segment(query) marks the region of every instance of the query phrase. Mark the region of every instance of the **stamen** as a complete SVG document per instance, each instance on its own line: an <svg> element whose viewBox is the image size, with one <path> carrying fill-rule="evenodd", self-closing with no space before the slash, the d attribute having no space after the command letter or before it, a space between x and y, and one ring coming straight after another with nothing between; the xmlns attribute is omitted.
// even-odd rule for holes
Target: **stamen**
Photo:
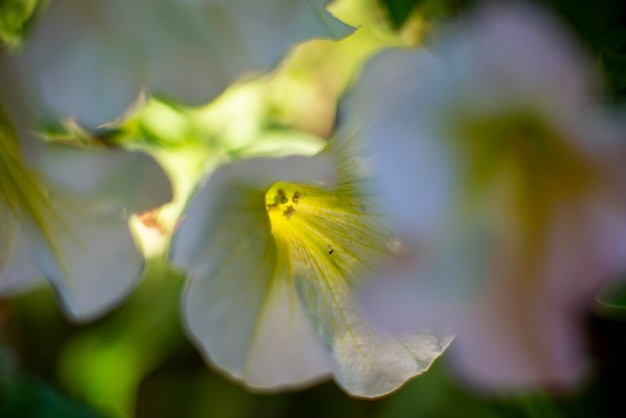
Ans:
<svg viewBox="0 0 626 418"><path fill-rule="evenodd" d="M283 214L288 220L291 219L291 218L296 211L294 207L290 205L287 208L283 213Z"/></svg>
<svg viewBox="0 0 626 418"><path fill-rule="evenodd" d="M296 212L294 205L284 206L292 202L296 205L299 204L303 196L301 192L297 190L293 190L291 186L285 183L281 183L280 187L276 185L268 190L266 194L266 210L271 211L280 209L287 220L289 220ZM287 196L292 195L291 199Z"/></svg>
<svg viewBox="0 0 626 418"><path fill-rule="evenodd" d="M289 202L289 198L286 195L284 190L282 189L278 189L277 194L275 199L276 203L281 204L285 204Z"/></svg>

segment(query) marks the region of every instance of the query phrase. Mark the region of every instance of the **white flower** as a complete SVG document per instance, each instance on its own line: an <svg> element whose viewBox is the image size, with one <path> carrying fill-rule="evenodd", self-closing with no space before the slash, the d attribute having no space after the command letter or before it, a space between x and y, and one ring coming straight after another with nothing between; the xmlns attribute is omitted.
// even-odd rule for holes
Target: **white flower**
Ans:
<svg viewBox="0 0 626 418"><path fill-rule="evenodd" d="M395 335L375 329L362 319L351 297L363 273L370 270L389 252L390 236L379 222L351 167L343 167L335 179L333 162L324 152L314 157L255 158L221 166L210 178L191 203L174 243L174 260L189 270L192 276L186 293L184 314L188 330L210 363L251 388L274 391L308 385L330 375L350 394L361 397L381 396L395 389L408 379L426 370L447 346L451 338L442 334L427 331Z"/></svg>
<svg viewBox="0 0 626 418"><path fill-rule="evenodd" d="M587 311L599 287L626 259L624 244L626 220L622 165L624 137L600 110L594 83L585 58L556 22L536 8L506 3L482 9L437 46L441 60L424 51L390 51L375 58L366 70L353 96L353 114L346 127L349 131L365 125L357 139L367 145L376 170L376 186L390 218L404 242L404 257L377 274L381 278L364 293L363 306L380 322L397 330L437 320L459 332L452 352L465 377L477 383L502 388L537 384L564 385L574 383L586 367L583 331Z"/></svg>
<svg viewBox="0 0 626 418"><path fill-rule="evenodd" d="M155 161L143 153L118 150L87 151L56 144L42 144L37 150L37 171L32 171L22 157L24 142L20 143L8 117L2 112L0 122L0 292L6 294L24 290L41 277L47 278L57 292L66 313L74 320L89 320L101 314L119 302L132 288L142 272L144 259L136 247L129 230L126 214L143 212L167 202L172 196L169 181ZM36 145L28 145L29 151Z"/></svg>
<svg viewBox="0 0 626 418"><path fill-rule="evenodd" d="M292 45L313 38L341 38L351 31L324 9L328 0L177 0L66 0L53 2L38 18L21 54L15 57L21 75L33 94L59 118L74 118L82 125L93 127L120 117L136 98L142 88L166 98L193 104L206 103L219 94L226 86L246 72L266 70L277 63Z"/></svg>

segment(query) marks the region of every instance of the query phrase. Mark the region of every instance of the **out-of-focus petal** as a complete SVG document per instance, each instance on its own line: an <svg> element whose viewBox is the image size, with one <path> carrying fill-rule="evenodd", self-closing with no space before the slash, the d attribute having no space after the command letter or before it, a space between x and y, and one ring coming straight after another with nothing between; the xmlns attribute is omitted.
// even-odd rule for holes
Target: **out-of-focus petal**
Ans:
<svg viewBox="0 0 626 418"><path fill-rule="evenodd" d="M37 152L41 171L28 170L21 158L20 143L9 119L2 117L2 147L0 153L3 175L0 185L0 206L4 214L0 230L2 281L3 290L18 291L29 285L33 279L45 277L52 282L68 315L75 320L90 320L121 301L134 285L143 268L144 258L136 247L128 225L128 214L153 208L167 202L173 196L169 180L153 159L141 152L126 152L120 149L105 151L84 151L57 144L45 144Z"/></svg>
<svg viewBox="0 0 626 418"><path fill-rule="evenodd" d="M412 50L390 49L379 53L368 61L359 78L359 82L355 84L341 104L340 110L341 120L337 141L345 141L367 132L371 128L377 126L399 112L413 112L417 117L422 109L416 108L415 95L419 93L426 94L433 83L445 81L448 70L442 60L426 50ZM389 143L394 136L389 135Z"/></svg>
<svg viewBox="0 0 626 418"><path fill-rule="evenodd" d="M0 292L13 292L21 290L32 284L33 280L41 276L34 258L36 252L37 236L32 234L39 229L45 228L48 213L46 199L40 180L26 166L23 160L19 141L10 117L4 112L4 108L0 105L0 265Z"/></svg>
<svg viewBox="0 0 626 418"><path fill-rule="evenodd" d="M119 149L95 150L86 150L59 144L45 144L38 161L39 171L45 176L47 184L58 194L84 200L91 210L99 210L111 214L116 214L123 209L130 213L137 213L156 208L172 199L172 189L169 181L163 170L155 160L144 152Z"/></svg>
<svg viewBox="0 0 626 418"><path fill-rule="evenodd" d="M504 3L483 8L463 22L436 47L445 64L443 71L425 80L418 74L419 66L407 67L410 53L416 63L421 52L390 52L375 58L363 74L364 90L396 65L396 74L414 74L415 79L399 77L402 99L377 112L378 124L372 124L359 133L373 162L374 186L381 199L382 212L387 214L403 242L404 257L381 271L379 279L361 293L361 307L390 329L404 331L433 322L458 332L454 359L465 377L477 387L506 389L544 385L568 387L576 383L586 365L582 331L584 315L601 284L624 264L624 191L619 186L623 174L619 161L624 154L623 136L601 113L595 96L596 86L583 55L555 21L534 6Z"/></svg>
<svg viewBox="0 0 626 418"><path fill-rule="evenodd" d="M172 191L170 183L163 171L153 159L144 153L117 149L102 151L88 151L57 144L46 144L40 156L41 171L45 176L52 212L49 219L48 242L40 246L40 261L42 271L53 283L63 301L63 305L69 315L76 320L90 320L121 301L134 286L143 268L144 261L129 231L127 214L145 211L160 206L171 199Z"/></svg>
<svg viewBox="0 0 626 418"><path fill-rule="evenodd" d="M510 242L493 242L492 247L501 249L491 274L501 276L493 278L483 294L466 310L467 316L456 319L461 326L453 358L462 377L481 389L530 387L540 382L550 387L568 388L574 386L589 368L590 364L586 354L587 347L581 343L585 338L583 325L587 320L588 311L595 296L606 281L618 268L626 263L626 254L624 250L626 218L597 202L582 201L562 210L559 217L552 221L538 261L531 265L515 251Z"/></svg>
<svg viewBox="0 0 626 418"><path fill-rule="evenodd" d="M461 106L477 113L495 111L500 107L510 109L528 102L556 120L567 117L576 107L594 96L597 85L590 65L581 49L558 21L539 7L528 3L510 3L492 4L478 9L443 41L440 53L448 65L450 74L449 92L455 96Z"/></svg>
<svg viewBox="0 0 626 418"><path fill-rule="evenodd" d="M454 194L454 162L444 142L433 141L424 124L428 102L415 99L429 94L433 87L445 81L447 70L443 62L427 51L387 50L370 59L357 83L341 107L345 118L336 137L339 142L353 142L348 146L362 150L361 156L366 155L374 173L369 180L379 199L380 209L386 214L394 228L406 235L408 231L418 234L424 234L437 227Z"/></svg>
<svg viewBox="0 0 626 418"><path fill-rule="evenodd" d="M4 203L0 199L0 294L8 294L23 290L27 288L33 283L35 279L40 278L41 274L38 265L34 262L32 254L34 253L36 244L32 242L29 232L24 230L32 226L28 223L22 223L13 211Z"/></svg>
<svg viewBox="0 0 626 418"><path fill-rule="evenodd" d="M139 252L129 231L128 221L119 214L103 214L97 209L93 211L84 201L51 196L52 207L58 216L56 221L50 223L50 232L53 240L50 244L44 240L39 240L38 259L42 273L52 282L62 302L64 310L74 321L85 321L93 319L122 301L137 282L143 269L144 261L143 255Z"/></svg>
<svg viewBox="0 0 626 418"><path fill-rule="evenodd" d="M91 127L116 119L131 105L143 87L154 93L191 104L207 103L237 78L249 71L264 71L276 64L292 45L310 38L344 37L350 32L349 28L333 18L324 8L325 0L206 1L114 0L105 2L68 0L52 3L36 22L22 55L16 59L35 97L40 97L56 116L74 118L80 123Z"/></svg>

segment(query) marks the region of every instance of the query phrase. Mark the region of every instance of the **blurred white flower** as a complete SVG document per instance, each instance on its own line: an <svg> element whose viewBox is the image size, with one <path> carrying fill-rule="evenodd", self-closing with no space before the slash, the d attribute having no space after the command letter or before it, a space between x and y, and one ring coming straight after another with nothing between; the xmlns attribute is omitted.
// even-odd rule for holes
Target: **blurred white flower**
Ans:
<svg viewBox="0 0 626 418"><path fill-rule="evenodd" d="M33 95L43 102L56 118L74 118L82 125L91 127L119 118L137 97L141 88L166 98L191 104L204 104L216 96L229 84L246 72L267 70L278 62L291 46L311 38L340 38L350 33L351 29L334 18L325 8L327 0L108 0L66 0L54 2L39 16L25 42L22 53L14 57L21 76Z"/></svg>
<svg viewBox="0 0 626 418"><path fill-rule="evenodd" d="M9 118L2 112L0 122L0 294L9 294L22 291L44 276L49 280L58 294L65 311L71 319L79 321L92 319L118 303L132 288L142 272L144 261L143 255L137 250L128 226L127 214L142 212L163 204L171 198L171 189L168 179L153 159L143 153L118 150L87 151L57 144L42 144L38 152L37 171L31 170L22 156L24 149Z"/></svg>
<svg viewBox="0 0 626 418"><path fill-rule="evenodd" d="M290 389L313 383L331 375L350 394L361 397L381 396L397 388L408 379L426 370L448 345L451 338L440 333L425 331L395 335L375 329L362 319L351 297L363 273L370 270L390 251L391 237L378 221L366 197L361 194L360 180L346 167L335 174L332 160L324 153L312 157L255 158L224 165L217 170L192 201L174 243L174 261L188 269L192 276L186 293L184 314L188 330L210 363L249 387L267 391Z"/></svg>
<svg viewBox="0 0 626 418"><path fill-rule="evenodd" d="M353 93L352 108L344 127L368 148L376 174L374 183L394 227L404 242L404 256L377 274L381 277L363 293L363 307L379 323L398 331L425 324L441 323L459 332L452 350L464 376L482 387L514 388L540 384L562 386L573 384L586 368L584 325L593 296L609 275L625 262L626 217L623 178L624 136L600 109L593 79L586 59L560 26L542 11L529 6L503 3L479 10L437 46L441 60L425 51L389 51L373 59Z"/></svg>

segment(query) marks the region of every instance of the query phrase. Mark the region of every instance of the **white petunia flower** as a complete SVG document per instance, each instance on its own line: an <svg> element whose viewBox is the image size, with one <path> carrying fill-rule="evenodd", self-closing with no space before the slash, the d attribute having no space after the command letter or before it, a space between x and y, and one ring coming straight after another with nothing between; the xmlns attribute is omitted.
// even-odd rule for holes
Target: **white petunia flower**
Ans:
<svg viewBox="0 0 626 418"><path fill-rule="evenodd" d="M143 269L144 259L136 247L128 227L127 214L142 212L163 204L171 198L171 188L168 180L156 162L143 153L118 150L87 151L56 144L45 144L39 149L37 171L30 170L22 156L23 150L8 116L2 113L0 117L0 294L9 294L22 291L41 277L47 278L57 292L66 313L73 320L89 320L103 313L119 302L133 288Z"/></svg>
<svg viewBox="0 0 626 418"><path fill-rule="evenodd" d="M59 118L74 118L82 125L93 127L120 117L136 98L141 88L170 99L196 105L210 101L235 79L250 71L264 71L275 65L291 46L312 38L340 38L350 33L351 29L334 18L325 8L327 0L108 0L65 0L53 2L38 18L21 54L15 57L22 76L34 95Z"/></svg>
<svg viewBox="0 0 626 418"><path fill-rule="evenodd" d="M314 157L255 158L224 165L216 170L191 203L174 243L174 261L188 269L192 276L186 294L184 315L188 330L209 362L248 387L268 391L288 389L310 384L332 375L341 387L354 396L365 397L381 396L397 388L408 379L426 370L450 342L450 336L427 331L395 335L375 329L361 318L352 297L362 275L374 268L390 251L391 237L378 219L351 167L344 167L335 175L332 162L326 151Z"/></svg>
<svg viewBox="0 0 626 418"><path fill-rule="evenodd" d="M561 27L539 9L505 3L482 9L437 46L441 59L423 51L389 51L373 59L356 88L348 128L366 126L356 135L368 148L376 173L376 185L386 212L403 241L404 256L378 274L380 279L363 294L363 306L378 322L396 330L438 321L459 332L453 350L463 375L475 383L502 388L535 385L566 385L574 383L587 366L583 334L586 315L599 286L626 260L624 244L626 220L623 177L624 136L600 109L588 63Z"/></svg>

